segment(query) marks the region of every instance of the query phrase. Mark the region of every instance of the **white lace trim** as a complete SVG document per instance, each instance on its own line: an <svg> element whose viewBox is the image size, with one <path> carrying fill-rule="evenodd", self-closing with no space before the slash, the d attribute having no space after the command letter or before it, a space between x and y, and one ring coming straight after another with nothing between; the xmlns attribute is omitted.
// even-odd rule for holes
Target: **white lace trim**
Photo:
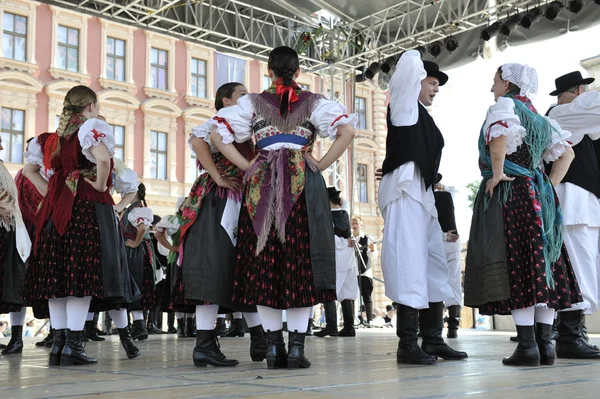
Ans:
<svg viewBox="0 0 600 399"><path fill-rule="evenodd" d="M523 139L527 133L525 128L518 124L508 121L500 121L489 128L486 139L488 143L494 138L497 138L501 136L507 136L507 143L506 156L516 152L519 146L523 145Z"/></svg>

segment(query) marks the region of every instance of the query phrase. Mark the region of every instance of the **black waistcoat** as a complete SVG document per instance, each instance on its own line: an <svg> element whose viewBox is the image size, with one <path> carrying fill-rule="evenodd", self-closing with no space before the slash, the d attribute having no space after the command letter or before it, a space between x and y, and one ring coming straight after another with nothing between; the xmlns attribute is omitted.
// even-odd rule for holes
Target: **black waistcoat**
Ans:
<svg viewBox="0 0 600 399"><path fill-rule="evenodd" d="M360 255L364 263L364 267L360 259L357 259L358 263L359 269L360 274L364 274L368 270L371 268L370 261L368 254L369 249L368 247L369 239L367 235L360 237L358 241L358 245L360 249Z"/></svg>
<svg viewBox="0 0 600 399"><path fill-rule="evenodd" d="M418 166L427 188L431 186L435 183L444 144L443 136L429 113L421 103L418 103L419 111L418 121L415 125L398 127L392 124L390 114L390 108L388 105L387 126L388 130L386 142L386 156L382 167L383 175L391 172L402 165L408 162L414 161Z"/></svg>
<svg viewBox="0 0 600 399"><path fill-rule="evenodd" d="M440 225L443 232L456 231L457 229L456 225L454 208L452 196L450 192L444 191L434 191L435 200L435 204L438 214L438 220Z"/></svg>
<svg viewBox="0 0 600 399"><path fill-rule="evenodd" d="M347 239L351 237L351 232L350 221L348 213L344 210L339 210L335 211L331 211L332 215L334 227L334 232L336 236Z"/></svg>

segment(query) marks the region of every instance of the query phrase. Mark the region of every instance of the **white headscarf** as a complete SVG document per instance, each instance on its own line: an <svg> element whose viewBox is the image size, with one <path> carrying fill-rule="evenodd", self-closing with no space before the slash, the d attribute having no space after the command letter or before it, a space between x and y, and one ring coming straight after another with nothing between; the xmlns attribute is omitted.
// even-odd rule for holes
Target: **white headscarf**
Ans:
<svg viewBox="0 0 600 399"><path fill-rule="evenodd" d="M502 65L501 69L502 71L502 79L510 82L516 85L520 88L520 95L532 99L537 94L538 88L538 82L537 71L533 68L527 65L512 63Z"/></svg>

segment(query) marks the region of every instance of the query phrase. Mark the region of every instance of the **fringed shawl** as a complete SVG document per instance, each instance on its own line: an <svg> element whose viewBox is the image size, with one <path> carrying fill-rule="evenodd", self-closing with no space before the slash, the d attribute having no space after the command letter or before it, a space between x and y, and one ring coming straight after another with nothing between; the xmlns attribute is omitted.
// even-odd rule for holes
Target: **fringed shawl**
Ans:
<svg viewBox="0 0 600 399"><path fill-rule="evenodd" d="M259 94L250 94L250 98L254 108L254 112L259 115L270 125L274 126L282 133L288 133L294 130L308 119L317 102L325 96L305 91L300 92L299 96L299 100L291 104L289 113L283 118L279 113L279 97L278 95L265 91Z"/></svg>

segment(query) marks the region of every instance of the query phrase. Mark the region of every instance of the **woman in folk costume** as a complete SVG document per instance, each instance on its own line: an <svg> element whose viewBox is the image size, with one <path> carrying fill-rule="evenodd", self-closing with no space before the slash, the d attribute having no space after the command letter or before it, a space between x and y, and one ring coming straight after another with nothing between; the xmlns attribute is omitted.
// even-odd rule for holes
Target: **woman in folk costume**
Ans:
<svg viewBox="0 0 600 399"><path fill-rule="evenodd" d="M465 305L478 308L481 315L512 314L517 329L519 345L511 357L502 360L505 365L523 366L553 365L555 357L555 351L550 339L555 310L567 308L583 300L567 253L563 243L563 227L561 210L553 186L562 180L573 158L573 151L566 140L571 132L564 131L552 120L538 114L529 99L537 92L537 73L532 67L519 64L504 64L495 74L492 89L496 102L489 110L479 138L479 163L483 180L476 198L466 261L465 290ZM551 173L548 177L541 166L543 161L554 162Z"/></svg>
<svg viewBox="0 0 600 399"><path fill-rule="evenodd" d="M125 243L128 263L131 274L141 292L141 298L128 306L133 318L131 333L133 340L146 340L148 336L143 311L154 310L156 301L155 282L155 259L153 246L150 237L150 228L154 219L153 211L148 207L145 199L146 195L146 189L144 184L140 183L132 203L125 211L121 219L121 229Z"/></svg>
<svg viewBox="0 0 600 399"><path fill-rule="evenodd" d="M40 136L37 141L41 150L41 158L46 171L54 171L48 182L46 195L38 212L34 250L28 264L25 286L25 298L30 301L48 300L51 322L55 330L55 338L50 354L50 365L68 366L94 363L98 360L88 357L82 344L84 336L83 329L91 302L93 310L108 310L116 308L129 296L123 284L125 277L122 253L114 248L120 248L119 233L115 220L113 202L109 189L113 184L111 175L114 138L111 127L98 117L97 93L85 86L75 86L66 94L62 115L56 133ZM38 180L41 165L27 163L23 172L32 182ZM128 331L123 331L123 336L128 336Z"/></svg>
<svg viewBox="0 0 600 399"><path fill-rule="evenodd" d="M184 292L186 302L195 304L197 337L193 355L194 364L198 367L209 365L226 367L238 365L238 360L227 359L220 350L214 329L219 307L243 312L250 330L251 339L250 354L253 361L262 362L266 355L266 341L256 306L232 302L232 294L234 279L236 232L241 203L241 182L243 172L220 153L210 140L210 130L218 121L211 119L202 125L193 129L189 142L197 156L199 167L207 172L198 177L182 207L181 215L182 219L181 238L183 245L180 251L182 259L181 265ZM246 88L239 83L227 83L216 90L215 109L220 110L233 106L248 93ZM254 149L251 141L237 146L244 159L253 159Z"/></svg>
<svg viewBox="0 0 600 399"><path fill-rule="evenodd" d="M337 300L341 302L344 324L343 330L338 331L337 305L335 301L326 302L324 305L325 309L326 327L313 335L320 337L333 336L352 337L356 335L354 325L354 301L358 295L359 290L357 277L358 273L357 266L357 260L354 249L354 243L351 238L351 233L350 218L347 212L342 209L342 200L340 196L341 192L334 187L327 187L334 226L336 254L336 292Z"/></svg>
<svg viewBox="0 0 600 399"><path fill-rule="evenodd" d="M10 173L0 159L0 313L10 313L11 333L11 339L6 347L2 348L2 354L14 354L22 352L23 345L22 336L26 312L25 303L23 299L23 283L25 275L25 263L30 251L31 243L18 206L17 189ZM3 150L1 136L0 138L0 151Z"/></svg>
<svg viewBox="0 0 600 399"><path fill-rule="evenodd" d="M267 362L269 368L308 368L311 364L304 355L304 344L309 319L313 305L335 300L335 247L333 226L326 186L320 173L341 156L353 139L356 115L348 116L343 105L326 99L320 95L301 90L294 79L300 74L298 54L290 47L278 47L271 51L267 68L274 84L261 94L253 94L240 98L236 106L221 109L217 115L218 124L211 133L211 138L223 154L241 169L246 171L244 195L239 221L233 300L249 305L256 305L268 338ZM233 143L249 141L254 133L260 152L251 162L240 154ZM318 136L336 139L320 162L311 157L313 144ZM286 310L289 339L289 354L285 348L282 331L282 312Z"/></svg>

